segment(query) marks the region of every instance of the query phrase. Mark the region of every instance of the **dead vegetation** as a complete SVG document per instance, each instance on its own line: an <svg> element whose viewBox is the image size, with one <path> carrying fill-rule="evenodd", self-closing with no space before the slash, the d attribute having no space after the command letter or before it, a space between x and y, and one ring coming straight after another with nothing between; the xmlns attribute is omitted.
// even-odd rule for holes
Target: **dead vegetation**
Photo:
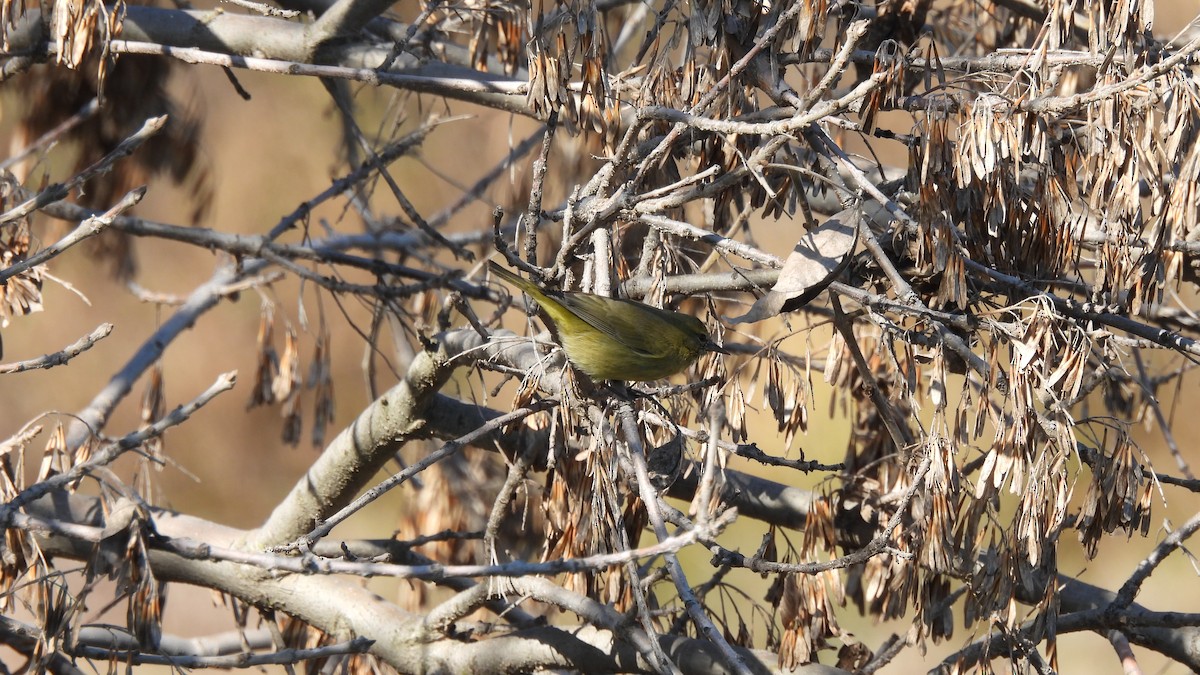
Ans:
<svg viewBox="0 0 1200 675"><path fill-rule="evenodd" d="M121 334L133 356L97 381L87 407L5 422L0 450L0 607L0 637L27 671L164 663L187 668L280 664L410 672L763 672L821 662L855 673L904 669L895 658L917 652L943 672L1059 671L1061 638L1089 630L1108 638L1129 673L1148 652L1200 670L1200 614L1137 603L1142 589L1200 525L1192 439L1175 432L1195 406L1200 254L1200 99L1195 66L1200 37L1155 35L1150 3L794 2L429 2L418 5L357 0L189 9L61 1L52 8L4 0L2 76L14 130L0 208L0 321L7 332L34 312L58 313L41 295L59 256L78 246L116 274L92 299L124 290L161 307L160 322ZM235 384L216 364L192 401L167 400L162 357L184 332L242 294L263 299L257 340L255 370L241 381L250 406L279 408L282 445L309 440L321 452L259 527L243 530L166 509L147 468L174 462L161 436ZM344 154L331 186L273 221L234 228L204 220L216 184L201 152L203 111L169 100L170 69L222 66L236 107L242 70L320 79L342 126ZM733 354L707 354L673 386L624 388L579 379L552 344L500 328L514 301L478 261L500 255L551 286L619 294L698 315ZM432 211L420 205L439 170L403 179L391 166L470 124L510 138L507 155L435 159L460 195ZM161 630L169 583L212 588L232 610L238 634L201 645ZM210 278L182 297L151 292L138 284L138 238L216 252ZM374 344L361 364L373 399L353 420L336 416L337 357ZM405 495L399 523L370 539L342 540L334 528L392 489ZM834 414L847 418L842 462L795 459L813 417ZM1146 537L1146 556L1106 589L1072 578L1079 565ZM170 223L136 217L136 204L165 180L189 185L197 197ZM71 363L110 332L103 326L59 352L5 356L2 376ZM126 625L102 628L85 609L104 579L113 579ZM122 431L109 422L141 380L140 426ZM397 597L381 598L358 581L379 576L405 580ZM842 627L856 613L888 622L878 635L856 635ZM767 524L759 544L729 536L735 520ZM705 546L707 565L681 565L679 551ZM763 597L741 588L753 572L771 580ZM774 467L771 481L747 475L743 460ZM795 242L789 257L772 255L763 240ZM515 398L496 395L505 380L517 381Z"/></svg>

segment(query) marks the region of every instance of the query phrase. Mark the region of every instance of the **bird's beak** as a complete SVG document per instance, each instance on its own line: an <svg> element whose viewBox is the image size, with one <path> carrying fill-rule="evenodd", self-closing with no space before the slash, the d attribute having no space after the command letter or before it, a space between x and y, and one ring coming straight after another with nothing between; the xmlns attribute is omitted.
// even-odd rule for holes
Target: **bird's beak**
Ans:
<svg viewBox="0 0 1200 675"><path fill-rule="evenodd" d="M703 350L729 355L731 352L714 342L710 339L706 339L702 345Z"/></svg>

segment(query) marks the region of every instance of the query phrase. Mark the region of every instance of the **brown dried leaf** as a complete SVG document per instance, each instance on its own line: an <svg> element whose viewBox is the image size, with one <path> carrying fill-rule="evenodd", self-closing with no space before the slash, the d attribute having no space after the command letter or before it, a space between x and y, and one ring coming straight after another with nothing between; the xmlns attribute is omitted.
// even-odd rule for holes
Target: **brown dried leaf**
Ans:
<svg viewBox="0 0 1200 675"><path fill-rule="evenodd" d="M279 362L279 367L271 386L273 399L287 401L298 394L299 387L301 383L300 370L300 359L298 337L295 329L289 325L286 330L284 350Z"/></svg>
<svg viewBox="0 0 1200 675"><path fill-rule="evenodd" d="M81 64L91 48L100 13L103 9L103 4L94 0L56 0L53 14L54 18L54 38L59 46L56 58L57 63L65 65L69 68L75 69Z"/></svg>
<svg viewBox="0 0 1200 675"><path fill-rule="evenodd" d="M143 426L147 426L162 418L166 408L163 372L163 365L160 359L151 369L145 390L142 397L140 412L140 420Z"/></svg>
<svg viewBox="0 0 1200 675"><path fill-rule="evenodd" d="M151 370L145 391L143 393L140 412L141 422L141 428L145 429L164 416L166 408L163 374L163 364L160 358ZM154 465L159 470L163 470L164 464L161 460L163 448L163 438L159 435L146 440L143 444L143 450L147 456L155 459Z"/></svg>
<svg viewBox="0 0 1200 675"><path fill-rule="evenodd" d="M43 311L42 294L43 276L46 265L37 265L6 280L4 284L0 284L0 328L5 328L9 325L11 318ZM0 228L0 269L7 268L24 260L29 252L31 242L27 219ZM5 211L10 206L7 198L0 201Z"/></svg>
<svg viewBox="0 0 1200 675"><path fill-rule="evenodd" d="M747 407L743 389L733 382L726 397L726 411L729 428L731 432L733 442L739 442L748 438L747 418L746 411Z"/></svg>
<svg viewBox="0 0 1200 675"><path fill-rule="evenodd" d="M151 568L147 560L141 534L136 537L139 553L134 557L135 563L133 569L137 571L132 580L135 585L134 591L129 598L127 614L128 625L143 648L153 650L158 648L162 633L162 619L165 597L162 584L153 577Z"/></svg>
<svg viewBox="0 0 1200 675"><path fill-rule="evenodd" d="M746 323L760 321L786 311L793 311L808 303L839 276L848 264L856 244L862 215L862 209L857 205L837 213L815 230L806 233L797 243L786 261L778 279L772 290L758 300L744 316L728 319L732 323Z"/></svg>
<svg viewBox="0 0 1200 675"><path fill-rule="evenodd" d="M268 303L263 303L260 314L260 323L257 335L257 345L258 355L254 382L251 388L251 399L246 406L250 408L275 402L273 384L279 373L279 359L274 344L274 306Z"/></svg>
<svg viewBox="0 0 1200 675"><path fill-rule="evenodd" d="M64 426L59 422L51 434L43 453L43 457L36 481L40 482L52 476L60 474L72 465L67 455L67 449Z"/></svg>

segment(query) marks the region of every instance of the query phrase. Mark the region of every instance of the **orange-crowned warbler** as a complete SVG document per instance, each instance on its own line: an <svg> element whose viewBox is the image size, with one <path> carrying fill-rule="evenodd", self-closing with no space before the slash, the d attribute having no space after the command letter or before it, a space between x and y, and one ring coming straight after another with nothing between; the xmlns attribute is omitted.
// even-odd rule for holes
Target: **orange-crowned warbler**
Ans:
<svg viewBox="0 0 1200 675"><path fill-rule="evenodd" d="M490 270L533 298L551 321L568 359L576 368L595 380L648 381L667 377L685 369L705 351L728 352L710 340L704 323L695 317L629 300L612 298L586 293L557 291L543 288L491 261Z"/></svg>

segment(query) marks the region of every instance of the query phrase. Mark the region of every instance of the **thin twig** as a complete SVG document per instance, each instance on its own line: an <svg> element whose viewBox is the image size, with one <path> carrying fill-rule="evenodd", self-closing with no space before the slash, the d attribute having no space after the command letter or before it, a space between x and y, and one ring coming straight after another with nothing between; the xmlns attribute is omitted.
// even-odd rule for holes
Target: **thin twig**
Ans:
<svg viewBox="0 0 1200 675"><path fill-rule="evenodd" d="M276 260L301 260L363 269L373 274L415 279L420 282L446 284L467 297L476 298L488 297L482 287L458 279L461 271L453 270L440 274L371 257L349 254L342 251L349 248L363 248L378 251L393 250L410 252L416 247L428 245L432 240L418 231L338 236L294 244L279 243L271 239L293 225L303 214L297 212L286 218L269 235L245 235L221 232L207 228L175 225L127 216L116 217L110 227L135 236L160 238L204 248L220 250L240 258L263 258L274 255ZM60 202L47 206L43 211L48 215L66 220L78 221L96 215L95 211L73 204ZM350 284L340 285L336 280L319 278L304 268L292 269L298 274L313 275L311 279L333 290L388 295L393 293L387 290L373 291L370 286ZM460 246L478 241L478 234L468 237L454 237ZM317 200L337 193L326 191Z"/></svg>
<svg viewBox="0 0 1200 675"><path fill-rule="evenodd" d="M439 211L427 219L430 226L437 228L443 225L472 201L478 201L485 202L484 197L489 186L498 179L504 176L518 160L526 155L542 139L547 127L541 126L523 140L512 147L509 153L467 189L463 193L458 200Z"/></svg>
<svg viewBox="0 0 1200 675"><path fill-rule="evenodd" d="M376 69L311 64L294 61L232 55L192 48L174 47L155 43L113 40L107 44L113 53L123 53L168 56L191 64L203 64L284 75L337 78L366 83L375 86L389 86L478 104L534 118L535 114L526 102L527 81L510 79L430 76L408 73L382 72ZM443 66L438 72L446 71Z"/></svg>
<svg viewBox="0 0 1200 675"><path fill-rule="evenodd" d="M914 441L911 431L878 386L873 373L862 352L851 324L843 311L836 295L832 295L831 300L834 311L834 324L849 349L862 381L862 386L872 401L897 450L902 450L911 446Z"/></svg>
<svg viewBox="0 0 1200 675"><path fill-rule="evenodd" d="M173 669L188 668L254 668L269 665L292 665L306 661L346 655L367 653L374 641L364 638L355 639L326 646L306 649L283 649L269 653L247 653L213 656L178 654L160 654L134 649L113 649L83 645L69 646L65 651L75 657L119 662L131 665L157 665L168 666Z"/></svg>
<svg viewBox="0 0 1200 675"><path fill-rule="evenodd" d="M6 280L53 258L75 245L101 232L113 224L115 218L139 203L146 193L146 186L142 186L127 193L121 200L102 215L90 217L83 221L73 230L50 246L39 251L35 254L0 271L0 285L4 284Z"/></svg>
<svg viewBox="0 0 1200 675"><path fill-rule="evenodd" d="M0 374L14 373L37 369L46 369L65 364L73 358L90 349L99 341L108 336L113 331L113 323L103 323L87 335L59 351L36 358L7 364L0 364Z"/></svg>
<svg viewBox="0 0 1200 675"><path fill-rule="evenodd" d="M658 215L645 214L636 216L640 222L663 232L687 239L705 242L717 250L734 255L753 262L772 267L781 267L782 263L777 257L763 252L752 246L681 221Z"/></svg>
<svg viewBox="0 0 1200 675"><path fill-rule="evenodd" d="M824 155L837 163L840 169L853 179L856 185L878 203L888 209L889 213L902 221L906 225L914 221L894 201L882 193L876 185L855 165L841 148L819 127L810 127L806 134L814 148L825 148ZM876 263L888 278L899 301L905 304L918 304L919 298L896 268L878 241L866 218L861 218L859 222L860 231L859 239L872 255Z"/></svg>
<svg viewBox="0 0 1200 675"><path fill-rule="evenodd" d="M1104 611L1110 613L1116 613L1125 610L1131 606L1143 583L1164 560L1200 528L1200 511L1191 517L1184 525L1170 532L1138 566L1122 586L1114 599Z"/></svg>
<svg viewBox="0 0 1200 675"><path fill-rule="evenodd" d="M269 231L266 240L272 241L304 219L319 205L350 190L380 168L389 165L396 160L420 147L430 133L439 126L456 120L456 117L438 120L432 120L401 138L393 141L379 151L370 162L364 162L351 172L334 180L328 188L316 196L303 202L290 214L286 216Z"/></svg>
<svg viewBox="0 0 1200 675"><path fill-rule="evenodd" d="M499 561L496 543L503 520L518 490L529 474L532 462L528 456L528 451L517 456L515 460L509 467L507 476L489 513L484 535L484 547L489 562L494 563Z"/></svg>
<svg viewBox="0 0 1200 675"><path fill-rule="evenodd" d="M362 150L367 155L363 164L371 167L389 188L401 209L417 228L448 250L452 252L457 259L469 262L474 260L474 255L470 250L451 241L440 231L428 223L409 199L389 171L384 158L378 153L362 132L354 118L353 111L348 108L343 96L338 96L331 80L322 78L327 90L342 113L342 118ZM436 118L422 127L432 128L438 125Z"/></svg>
<svg viewBox="0 0 1200 675"><path fill-rule="evenodd" d="M237 283L258 273L267 263L259 261L245 261L240 265L222 264L208 281L198 286L181 306L149 336L123 366L95 396L87 407L77 413L67 436L67 448L73 450L81 446L87 439L101 430L116 406L132 389L134 382L161 357L166 348L185 331L193 327L200 316L217 305L220 300L238 291Z"/></svg>
<svg viewBox="0 0 1200 675"><path fill-rule="evenodd" d="M308 550L317 541L330 533L333 528L392 489L402 484L430 466L455 454L463 448L511 423L552 407L556 402L544 399L491 420L463 436L447 442L437 450L381 482L332 515L297 541L272 548L276 552L290 552Z"/></svg>
<svg viewBox="0 0 1200 675"><path fill-rule="evenodd" d="M643 577L638 565L635 561L628 561L625 566L625 571L628 577L629 590L634 600L638 619L645 634L652 638L641 651L656 672L662 675L682 675L678 667L668 656L657 639L658 633L646 594L649 587ZM620 526L613 528L617 546L621 550L628 550L634 547L626 527ZM603 498L607 499L609 512L615 514L620 512L616 491L610 485ZM597 229L595 238L604 239L605 231ZM602 247L609 247L606 240ZM607 293L608 288L604 288L600 291ZM618 462L624 459L618 456Z"/></svg>
<svg viewBox="0 0 1200 675"><path fill-rule="evenodd" d="M1200 357L1200 342L1176 332L1145 324L1120 314L1098 311L1090 304L1077 302L1042 290L1018 278L973 261L968 258L962 258L964 266L1030 298L1047 298L1058 311L1079 322L1094 322L1114 328L1148 340L1156 344L1193 357Z"/></svg>
<svg viewBox="0 0 1200 675"><path fill-rule="evenodd" d="M39 150L55 143L73 129L89 119L99 110L99 102L97 98L93 98L70 117L56 125L53 129L49 130L25 148L0 162L0 170L6 170Z"/></svg>
<svg viewBox="0 0 1200 675"><path fill-rule="evenodd" d="M799 100L796 105L797 110L808 110L845 74L846 66L855 47L861 40L871 25L870 20L863 19L852 22L847 28L843 37L843 43L831 60L829 66L819 82L805 93Z"/></svg>
<svg viewBox="0 0 1200 675"><path fill-rule="evenodd" d="M650 479L631 404L623 400L617 407L625 442L624 446L635 470L636 485L647 512L647 516L660 542L669 538L659 505L661 500ZM742 675L749 675L750 671L741 657L731 646L706 613L690 586L677 557L668 553L664 559L679 596L698 631L708 640L718 648L728 666Z"/></svg>
<svg viewBox="0 0 1200 675"><path fill-rule="evenodd" d="M25 489L5 505L0 505L0 513L6 514L52 491L58 490L80 479L95 469L108 465L127 451L139 447L150 439L159 437L169 428L182 423L219 394L232 389L236 381L236 371L231 371L220 375L212 385L191 402L177 407L162 418L144 428L102 446L88 460L75 465L65 472L48 478Z"/></svg>
<svg viewBox="0 0 1200 675"><path fill-rule="evenodd" d="M789 468L807 473L814 472L827 472L844 471L845 463L826 464L815 460L792 460L767 454L753 443L745 444L730 444L735 453L740 456L767 466L777 466Z"/></svg>
<svg viewBox="0 0 1200 675"><path fill-rule="evenodd" d="M551 112L545 124L545 133L542 138L542 148L539 157L534 161L532 180L527 208L519 221L518 236L523 233L525 237L524 260L531 265L538 265L536 254L538 235L538 231L542 217L542 203L549 161L549 156L558 123L559 114L556 110Z"/></svg>
<svg viewBox="0 0 1200 675"><path fill-rule="evenodd" d="M755 38L754 43L739 60L732 64L729 69L701 98L688 112L693 115L703 113L716 100L720 93L728 89L739 75L748 68L767 45L804 10L804 3L791 3L780 14L772 25ZM640 163L632 184L639 185L648 171L659 163L688 126L677 123L651 152L647 154Z"/></svg>
<svg viewBox="0 0 1200 675"><path fill-rule="evenodd" d="M110 171L115 163L133 153L141 144L160 131L168 120L166 115L147 119L139 130L121 142L118 146L96 162L78 173L64 183L54 184L0 216L0 225L26 216L36 210L67 197L71 191L79 187L92 178Z"/></svg>
<svg viewBox="0 0 1200 675"><path fill-rule="evenodd" d="M311 555L300 556L226 548L188 539L177 538L161 542L163 549L189 559L232 562L270 571L331 575L348 574L365 577L388 577L434 581L456 578L515 577L596 571L666 554L714 537L731 523L736 514L728 513L711 521L708 526L696 528L652 545L611 553L575 558L566 558L536 563L521 561L483 565L447 565L435 562L421 565L404 565L380 562L330 559Z"/></svg>
<svg viewBox="0 0 1200 675"><path fill-rule="evenodd" d="M1195 476L1190 469L1189 465L1173 435L1170 424L1164 414L1156 392L1150 382L1140 350L1133 350L1133 355L1138 371L1138 381L1143 391L1143 398L1152 410L1166 444L1183 475L1188 479L1194 480Z"/></svg>
<svg viewBox="0 0 1200 675"><path fill-rule="evenodd" d="M1031 112L1046 115L1060 115L1114 98L1119 94L1143 85L1168 73L1185 63L1200 49L1200 36L1188 42L1166 58L1142 67L1141 71L1119 82L1071 95L1050 95L1023 99L1014 106L1014 112Z"/></svg>
<svg viewBox="0 0 1200 675"><path fill-rule="evenodd" d="M783 563L748 557L740 553L717 546L714 558L714 564L727 564L761 573L788 573L815 574L835 569L841 569L863 563L880 554L901 555L911 555L893 548L892 536L903 520L915 496L920 489L931 464L932 455L927 453L912 478L912 482L903 494L902 499L883 530L862 548L835 559L822 562L800 563Z"/></svg>

